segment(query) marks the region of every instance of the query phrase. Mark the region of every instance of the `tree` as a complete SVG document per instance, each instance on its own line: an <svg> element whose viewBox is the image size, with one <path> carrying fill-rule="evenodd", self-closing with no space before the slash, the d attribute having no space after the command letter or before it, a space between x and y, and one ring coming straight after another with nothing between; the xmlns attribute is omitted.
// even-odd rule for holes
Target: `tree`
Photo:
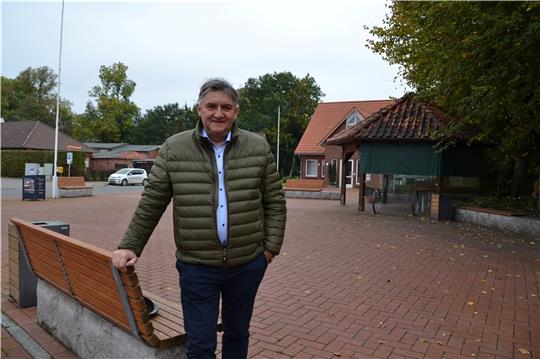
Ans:
<svg viewBox="0 0 540 359"><path fill-rule="evenodd" d="M537 60L540 49L540 2L408 2L396 1L391 4L391 15L387 15L383 27L374 27L370 32L377 38L368 42L368 46L391 63L400 65L400 74L409 85L416 89L419 95L432 99L446 109L456 120L450 128L452 134L471 126L479 130L473 141L496 144L493 155L494 163L500 175L499 185L507 192L516 195L530 194L533 178L540 173L540 67Z"/></svg>
<svg viewBox="0 0 540 359"><path fill-rule="evenodd" d="M198 118L197 112L195 107L189 107L186 105L182 108L176 103L161 106L157 106L152 109L147 111L144 116L137 119L130 135L130 143L137 144L161 144L169 137L179 132L194 128Z"/></svg>
<svg viewBox="0 0 540 359"><path fill-rule="evenodd" d="M136 83L127 77L127 66L120 62L109 66L101 66L99 73L101 84L94 87L89 92L90 97L94 98L95 103L88 101L85 112L79 123L79 133L89 139L93 139L102 142L127 142L129 133L134 124L134 120L139 114L139 109L137 105L130 100L130 98L136 88Z"/></svg>
<svg viewBox="0 0 540 359"><path fill-rule="evenodd" d="M35 68L29 67L21 72L14 80L6 77L1 77L2 85L2 93L1 97L2 109L2 117L7 121L39 120L51 126L55 127L56 119L57 76L49 67L44 66ZM64 99L60 100L59 128L65 132L70 133L73 126L74 115L71 110L71 103Z"/></svg>
<svg viewBox="0 0 540 359"><path fill-rule="evenodd" d="M278 106L280 107L281 116L280 127L280 160L279 169L282 174L289 174L293 168L294 151L319 101L324 95L313 77L308 74L302 78L298 78L289 72L274 73L254 78L250 78L239 91L239 100L241 108L238 122L242 128L253 131L263 131L274 153L276 155Z"/></svg>

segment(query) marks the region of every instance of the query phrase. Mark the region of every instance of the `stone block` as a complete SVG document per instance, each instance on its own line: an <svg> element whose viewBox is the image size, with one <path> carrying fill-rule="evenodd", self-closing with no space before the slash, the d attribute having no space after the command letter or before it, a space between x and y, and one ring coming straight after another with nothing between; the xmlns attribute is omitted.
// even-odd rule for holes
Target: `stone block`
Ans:
<svg viewBox="0 0 540 359"><path fill-rule="evenodd" d="M109 321L90 310L43 280L38 280L37 297L37 311L39 324L66 346L73 351L76 356L82 359L107 358L132 358L139 359L153 358L157 359L174 358L186 358L185 345L164 349L150 347L138 338L118 327Z"/></svg>

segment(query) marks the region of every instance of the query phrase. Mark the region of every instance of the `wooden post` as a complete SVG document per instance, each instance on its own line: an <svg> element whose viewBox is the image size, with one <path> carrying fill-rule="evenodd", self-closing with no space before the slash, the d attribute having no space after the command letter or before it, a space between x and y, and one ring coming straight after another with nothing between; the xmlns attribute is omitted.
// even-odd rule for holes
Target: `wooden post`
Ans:
<svg viewBox="0 0 540 359"><path fill-rule="evenodd" d="M362 173L360 178L359 189L359 195L358 210L361 211L365 211L365 191L366 185L365 187L366 174Z"/></svg>
<svg viewBox="0 0 540 359"><path fill-rule="evenodd" d="M340 192L341 190L340 205L344 206L346 203L346 164L348 160L349 159L345 159L345 156L342 156L341 175Z"/></svg>
<svg viewBox="0 0 540 359"><path fill-rule="evenodd" d="M340 203L343 207L346 203L346 172L347 164L350 159L353 155L356 148L354 146L352 147L348 146L348 147L343 146L345 147L342 147L342 155L341 178L341 196ZM350 171L354 171L353 167ZM351 180L354 182L354 179Z"/></svg>

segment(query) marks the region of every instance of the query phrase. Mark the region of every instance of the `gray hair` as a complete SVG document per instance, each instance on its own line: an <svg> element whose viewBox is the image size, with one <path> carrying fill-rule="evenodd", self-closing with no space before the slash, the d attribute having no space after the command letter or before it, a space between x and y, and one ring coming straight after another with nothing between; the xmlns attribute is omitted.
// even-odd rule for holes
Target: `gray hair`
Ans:
<svg viewBox="0 0 540 359"><path fill-rule="evenodd" d="M198 99L196 104L199 105L203 98L206 94L212 91L221 91L231 97L235 105L238 105L238 93L231 84L227 81L223 79L219 78L213 78L215 79L210 79L205 82L201 87L199 93Z"/></svg>

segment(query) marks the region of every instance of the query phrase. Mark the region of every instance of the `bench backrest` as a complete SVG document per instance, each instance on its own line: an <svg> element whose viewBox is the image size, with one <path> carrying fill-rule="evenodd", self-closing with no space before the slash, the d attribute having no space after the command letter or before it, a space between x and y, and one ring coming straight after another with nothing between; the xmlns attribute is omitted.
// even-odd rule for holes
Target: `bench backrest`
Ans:
<svg viewBox="0 0 540 359"><path fill-rule="evenodd" d="M144 300L137 276L132 267L125 274L113 269L111 259L111 252L24 221L16 218L11 218L12 223L17 227L19 236L32 269L38 277L54 286L96 313L109 320L121 328L138 336L150 346L160 346L160 340L156 336ZM128 311L123 301L129 304ZM122 284L117 286L117 280ZM115 279L116 274L120 275Z"/></svg>
<svg viewBox="0 0 540 359"><path fill-rule="evenodd" d="M306 179L288 179L285 185L285 188L292 188L299 189L297 188L316 189L320 189L322 190L324 186L324 180Z"/></svg>
<svg viewBox="0 0 540 359"><path fill-rule="evenodd" d="M81 176L67 177L60 176L62 177L58 177L58 187L64 187L64 186L68 187L72 186L77 187L85 187L86 185L84 178L84 177Z"/></svg>

